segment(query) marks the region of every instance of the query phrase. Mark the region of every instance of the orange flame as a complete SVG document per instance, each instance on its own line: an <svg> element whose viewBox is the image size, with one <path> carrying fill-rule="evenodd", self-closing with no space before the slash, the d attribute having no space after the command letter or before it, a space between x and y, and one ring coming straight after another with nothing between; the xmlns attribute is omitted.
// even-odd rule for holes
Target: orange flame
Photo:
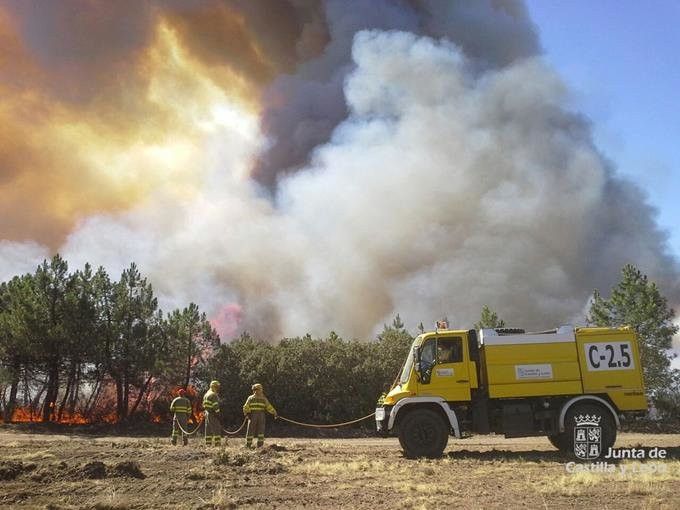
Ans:
<svg viewBox="0 0 680 510"><path fill-rule="evenodd" d="M63 412L61 418L56 423L72 425L90 424L95 422L100 423L107 423L112 424L117 422L117 418L114 412L97 418L96 420L86 418L82 413L78 412L71 413ZM33 423L42 422L42 416L40 412L36 412L27 406L19 406L13 412L10 422L17 423Z"/></svg>
<svg viewBox="0 0 680 510"><path fill-rule="evenodd" d="M46 403L49 409L49 422L70 425L99 424L115 424L119 422L116 410L115 396L112 385L106 385L93 409L86 412L80 409L72 413L62 409L60 418L57 410L58 404L51 402ZM170 401L179 395L179 390L184 388L178 386L169 388L165 386L152 383L137 409L136 415L143 416L151 423L160 424L169 422L172 416L169 407ZM16 423L38 423L43 421L42 406L35 408L29 405L14 407L10 422ZM194 416L200 420L203 414L198 411L200 400L197 388L190 384L185 390L195 412ZM0 413L0 422L4 421L4 417ZM170 394L171 400L166 397Z"/></svg>

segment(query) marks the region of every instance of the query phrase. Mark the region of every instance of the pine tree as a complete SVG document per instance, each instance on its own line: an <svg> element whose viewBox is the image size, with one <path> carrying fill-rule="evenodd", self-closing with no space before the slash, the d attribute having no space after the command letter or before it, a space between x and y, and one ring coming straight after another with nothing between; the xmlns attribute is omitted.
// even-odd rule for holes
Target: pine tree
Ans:
<svg viewBox="0 0 680 510"><path fill-rule="evenodd" d="M165 339L161 329L162 319L151 284L141 274L133 262L128 269L124 270L119 281L113 285L113 306L111 311L113 332L106 354L106 367L109 374L114 379L116 387L117 411L119 419L124 419L136 409L142 396L146 391L153 375L153 371L158 362L158 357L163 355L166 351ZM131 409L129 397L132 387L137 387L137 399Z"/></svg>
<svg viewBox="0 0 680 510"><path fill-rule="evenodd" d="M594 291L587 322L591 325L609 327L631 326L637 331L644 374L645 385L648 391L654 393L668 386L672 378L670 350L673 336L679 329L673 323L675 314L673 309L669 308L666 298L662 296L654 282L650 282L647 277L633 265L627 265L623 268L621 281L613 288L609 299L604 299L598 290Z"/></svg>
<svg viewBox="0 0 680 510"><path fill-rule="evenodd" d="M10 282L0 284L0 363L3 373L3 389L5 384L9 386L9 396L5 402L4 390L2 396L4 406L4 420L9 422L17 403L20 380L29 368L28 365L35 365L35 358L38 353L37 342L30 328L30 319L34 316L31 304L35 301L34 280L33 275L27 274L22 276L15 276Z"/></svg>
<svg viewBox="0 0 680 510"><path fill-rule="evenodd" d="M68 337L65 325L65 318L67 314L66 296L72 289L75 284L74 276L68 273L68 263L56 254L48 263L47 259L37 268L34 279L35 285L35 298L32 309L33 314L30 318L31 328L38 340L39 355L38 359L47 376L45 397L43 401L42 414L42 421L48 421L55 417L57 400L60 384L61 366L67 349Z"/></svg>
<svg viewBox="0 0 680 510"><path fill-rule="evenodd" d="M474 324L474 329L490 329L501 328L505 327L505 321L499 318L496 312L492 310L489 306L485 304L482 309L481 313L480 320Z"/></svg>
<svg viewBox="0 0 680 510"><path fill-rule="evenodd" d="M73 285L70 286L65 295L65 310L63 319L65 333L64 358L67 362L66 387L57 411L57 419L61 420L64 410L71 414L75 412L79 397L81 383L84 377L88 360L92 359L96 351L97 344L95 337L97 322L93 284L93 275L91 266L87 263L82 271L77 271L72 276Z"/></svg>
<svg viewBox="0 0 680 510"><path fill-rule="evenodd" d="M170 379L174 379L174 382L186 388L190 384L193 375L192 370L199 364L204 363L207 359L219 345L219 337L207 318L206 313L201 313L197 304L192 303L187 307L181 310L178 309L169 314L164 327L168 339L169 349L173 351L170 356L170 370L175 373L164 374Z"/></svg>
<svg viewBox="0 0 680 510"><path fill-rule="evenodd" d="M377 336L377 345L378 349L376 353L377 357L374 362L374 370L377 376L379 374L379 383L377 390L381 389L381 385L392 382L399 373L404 361L409 353L409 350L414 338L404 327L404 323L398 314L394 319L391 326L385 325L384 330Z"/></svg>

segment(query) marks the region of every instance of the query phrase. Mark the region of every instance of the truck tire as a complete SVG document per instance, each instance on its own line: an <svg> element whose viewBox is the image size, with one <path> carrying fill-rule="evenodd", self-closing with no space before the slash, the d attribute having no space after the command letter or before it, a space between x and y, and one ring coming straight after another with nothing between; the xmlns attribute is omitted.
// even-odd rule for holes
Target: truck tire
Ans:
<svg viewBox="0 0 680 510"><path fill-rule="evenodd" d="M555 434L546 436L550 442L553 446L559 450L564 453L569 453L570 449L568 443L566 439L566 433L559 433Z"/></svg>
<svg viewBox="0 0 680 510"><path fill-rule="evenodd" d="M610 411L599 404L591 403L578 403L570 407L565 416L565 428L563 442L564 440L564 451L561 447L560 450L571 455L576 456L574 450L574 430L576 427L575 417L581 415L600 416L601 442L600 456L604 456L610 447L614 445L617 433L615 421Z"/></svg>
<svg viewBox="0 0 680 510"><path fill-rule="evenodd" d="M429 409L417 409L410 412L403 420L399 427L399 440L402 447L407 458L417 458L421 457L434 458L442 457L441 456L448 442L448 426L439 414Z"/></svg>

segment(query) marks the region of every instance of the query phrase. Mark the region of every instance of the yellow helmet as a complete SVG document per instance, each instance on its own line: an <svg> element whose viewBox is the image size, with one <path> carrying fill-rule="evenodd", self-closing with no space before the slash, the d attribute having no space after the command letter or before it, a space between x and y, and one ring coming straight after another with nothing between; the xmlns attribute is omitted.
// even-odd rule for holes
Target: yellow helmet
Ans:
<svg viewBox="0 0 680 510"><path fill-rule="evenodd" d="M216 380L212 380L214 381L211 381L210 386L211 389L219 388L220 386L220 382Z"/></svg>
<svg viewBox="0 0 680 510"><path fill-rule="evenodd" d="M259 389L259 390L263 390L263 386L259 383L257 383L252 385L252 391L255 391Z"/></svg>

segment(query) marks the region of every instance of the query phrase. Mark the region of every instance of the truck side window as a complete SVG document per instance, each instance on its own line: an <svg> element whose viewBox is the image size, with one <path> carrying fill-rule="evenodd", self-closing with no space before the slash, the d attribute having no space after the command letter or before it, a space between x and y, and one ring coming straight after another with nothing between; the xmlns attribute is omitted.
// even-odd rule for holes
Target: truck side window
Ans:
<svg viewBox="0 0 680 510"><path fill-rule="evenodd" d="M436 341L433 340L426 342L422 349L420 357L421 363L421 367L425 369L431 367L435 364L436 348Z"/></svg>
<svg viewBox="0 0 680 510"><path fill-rule="evenodd" d="M449 338L438 339L437 344L437 359L439 364L463 362L462 337L453 337Z"/></svg>

